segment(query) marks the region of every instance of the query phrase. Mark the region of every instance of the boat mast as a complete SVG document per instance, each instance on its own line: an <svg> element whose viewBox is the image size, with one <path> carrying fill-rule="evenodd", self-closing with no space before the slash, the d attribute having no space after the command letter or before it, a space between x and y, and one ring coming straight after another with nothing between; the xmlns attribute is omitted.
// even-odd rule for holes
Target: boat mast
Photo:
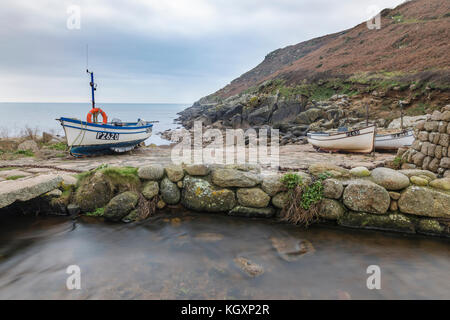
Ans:
<svg viewBox="0 0 450 320"><path fill-rule="evenodd" d="M90 87L91 85L92 99L92 108L95 108L95 104L94 91L96 90L96 86L94 82L94 76L93 72L90 72L87 68L86 72L90 74L91 78Z"/></svg>

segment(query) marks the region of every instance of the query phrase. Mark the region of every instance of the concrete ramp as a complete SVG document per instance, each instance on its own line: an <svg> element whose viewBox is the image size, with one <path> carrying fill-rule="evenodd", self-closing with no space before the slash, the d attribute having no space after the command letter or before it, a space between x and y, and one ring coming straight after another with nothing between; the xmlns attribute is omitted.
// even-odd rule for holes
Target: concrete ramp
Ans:
<svg viewBox="0 0 450 320"><path fill-rule="evenodd" d="M51 174L44 175L41 175L25 179L5 181L0 182L0 208L5 207L17 201L27 201L44 194L57 188L63 180L59 175Z"/></svg>

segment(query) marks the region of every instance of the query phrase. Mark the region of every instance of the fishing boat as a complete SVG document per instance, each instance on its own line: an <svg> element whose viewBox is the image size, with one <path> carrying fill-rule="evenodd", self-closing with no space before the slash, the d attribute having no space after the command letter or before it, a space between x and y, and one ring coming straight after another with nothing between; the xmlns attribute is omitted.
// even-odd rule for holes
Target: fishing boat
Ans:
<svg viewBox="0 0 450 320"><path fill-rule="evenodd" d="M136 122L123 122L118 119L114 119L109 123L106 113L95 105L94 92L97 86L94 82L94 73L87 71L90 75L91 79L90 83L92 95L92 109L88 112L86 122L79 119L62 117L56 120L60 122L64 130L71 155L76 156L82 156L102 153L115 152L125 152L133 149L151 136L153 124L157 121L146 121L138 119ZM102 117L102 122L97 121L100 114Z"/></svg>
<svg viewBox="0 0 450 320"><path fill-rule="evenodd" d="M341 151L361 153L369 153L374 150L375 132L376 127L374 125L350 131L345 131L334 133L319 132L315 133L308 133L307 136L308 142L312 144L315 148L327 151Z"/></svg>
<svg viewBox="0 0 450 320"><path fill-rule="evenodd" d="M406 147L411 146L415 139L414 136L413 130L407 130L400 132L396 133L384 134L377 134L375 140L375 150L396 150L402 147Z"/></svg>

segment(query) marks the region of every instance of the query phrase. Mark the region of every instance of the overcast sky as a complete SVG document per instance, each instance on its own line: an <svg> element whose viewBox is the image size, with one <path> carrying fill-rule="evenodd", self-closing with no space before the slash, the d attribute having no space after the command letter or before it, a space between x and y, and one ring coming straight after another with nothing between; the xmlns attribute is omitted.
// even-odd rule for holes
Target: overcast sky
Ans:
<svg viewBox="0 0 450 320"><path fill-rule="evenodd" d="M261 62L266 54L276 49L355 26L368 18L367 8L374 5L381 9L401 4L402 0L171 0L3 0L0 4L0 102L28 101L33 102L82 102L90 100L89 81L86 71L86 44L89 44L89 68L94 70L98 85L97 100L101 102L146 102L189 103L217 90ZM79 30L77 16L77 8L80 9Z"/></svg>

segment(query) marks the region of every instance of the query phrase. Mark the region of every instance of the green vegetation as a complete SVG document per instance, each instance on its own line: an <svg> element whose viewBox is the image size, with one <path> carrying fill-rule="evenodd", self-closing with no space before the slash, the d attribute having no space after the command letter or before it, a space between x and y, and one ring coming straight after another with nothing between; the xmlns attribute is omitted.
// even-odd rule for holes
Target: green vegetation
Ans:
<svg viewBox="0 0 450 320"><path fill-rule="evenodd" d="M292 190L296 187L302 184L302 179L298 174L292 173L287 173L281 178L281 182L285 185L288 190Z"/></svg>
<svg viewBox="0 0 450 320"><path fill-rule="evenodd" d="M15 180L25 177L24 175L12 175L14 176L10 176L5 179L7 180Z"/></svg>
<svg viewBox="0 0 450 320"><path fill-rule="evenodd" d="M400 170L399 169L401 168L402 164L406 162L406 161L401 158L402 157L396 156L393 161L393 165L394 169Z"/></svg>
<svg viewBox="0 0 450 320"><path fill-rule="evenodd" d="M94 212L89 212L85 214L86 216L93 217L102 217L104 214L105 208L98 208L93 211Z"/></svg>
<svg viewBox="0 0 450 320"><path fill-rule="evenodd" d="M62 151L66 151L68 147L66 143L62 142L58 142L60 143L53 144L48 146L49 149Z"/></svg>
<svg viewBox="0 0 450 320"><path fill-rule="evenodd" d="M5 168L0 168L0 171L5 171L17 169L19 168L15 167L3 167Z"/></svg>
<svg viewBox="0 0 450 320"><path fill-rule="evenodd" d="M13 153L16 155L22 155L28 157L33 157L34 155L33 151L29 150L18 150Z"/></svg>
<svg viewBox="0 0 450 320"><path fill-rule="evenodd" d="M110 167L104 164L95 169L85 172L78 174L77 177L78 180L77 185L79 186L88 178L99 172L102 176L108 180L108 182L120 189L129 190L137 190L140 185L140 180L137 174L138 169L133 167Z"/></svg>
<svg viewBox="0 0 450 320"><path fill-rule="evenodd" d="M332 175L326 174L322 174L310 185L305 187L303 192L301 201L301 205L303 209L308 210L313 206L319 203L323 198L323 192L324 188L322 182Z"/></svg>
<svg viewBox="0 0 450 320"><path fill-rule="evenodd" d="M302 177L294 173L287 173L280 179L288 190L288 202L283 211L283 220L296 224L301 224L307 226L318 218L318 206L323 197L323 181L332 175L328 173L322 174L320 175L308 185L303 183Z"/></svg>
<svg viewBox="0 0 450 320"><path fill-rule="evenodd" d="M396 23L401 23L405 20L404 19L403 15L399 14L395 15L391 17L394 21Z"/></svg>
<svg viewBox="0 0 450 320"><path fill-rule="evenodd" d="M259 105L259 98L256 96L255 96L251 98L247 103L244 108L244 109L249 110L251 110L255 108Z"/></svg>

